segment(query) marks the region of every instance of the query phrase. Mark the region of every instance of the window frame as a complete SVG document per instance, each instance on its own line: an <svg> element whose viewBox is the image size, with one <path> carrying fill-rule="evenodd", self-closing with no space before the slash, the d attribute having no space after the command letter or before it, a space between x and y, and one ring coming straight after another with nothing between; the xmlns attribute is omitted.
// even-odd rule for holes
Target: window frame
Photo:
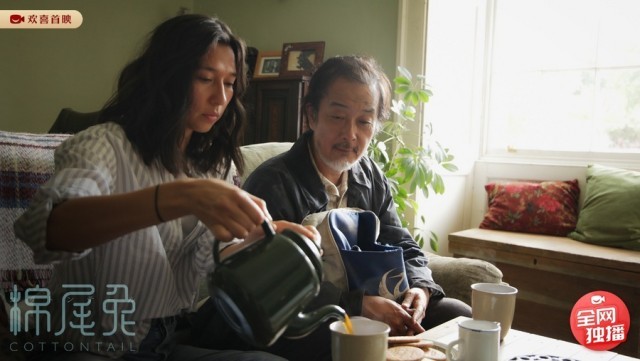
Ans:
<svg viewBox="0 0 640 361"><path fill-rule="evenodd" d="M482 125L480 160L499 162L510 162L517 163L526 162L536 164L571 165L586 165L596 162L619 165L625 167L640 168L640 152L635 151L623 152L625 151L615 152L546 150L526 149L509 149L491 148L489 142L489 129L491 125L489 110L490 104L492 64L493 42L495 29L497 0L478 0L478 11L479 17L484 19L484 25L481 20L476 30L476 39L480 42L477 47L483 51L482 55L474 60L480 62L482 71L479 77L482 83L481 93L473 95L479 98L480 112L481 116L480 121Z"/></svg>

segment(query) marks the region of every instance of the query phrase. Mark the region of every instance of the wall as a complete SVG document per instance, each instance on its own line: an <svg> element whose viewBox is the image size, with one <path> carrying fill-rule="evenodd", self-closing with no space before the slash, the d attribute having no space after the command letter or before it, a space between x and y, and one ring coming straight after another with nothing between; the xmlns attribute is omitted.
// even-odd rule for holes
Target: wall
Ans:
<svg viewBox="0 0 640 361"><path fill-rule="evenodd" d="M46 132L62 108L68 107L87 112L99 109L113 92L117 77L122 67L136 55L146 36L158 23L175 14L184 6L198 12L220 16L251 46L264 50L281 50L283 42L326 41L325 58L339 54L361 53L376 57L390 77L395 73L396 31L397 25L397 2L386 0L329 0L320 2L308 0L123 0L98 1L76 0L23 0L16 3L5 2L0 5L1 9L77 9L83 16L83 24L79 29L67 30L35 29L25 30L0 29L0 42L3 46L3 54L0 58L0 130L31 132Z"/></svg>
<svg viewBox="0 0 640 361"><path fill-rule="evenodd" d="M228 24L236 34L244 38L248 45L264 51L281 50L283 43L292 42L325 41L325 59L334 55L358 54L369 55L376 58L389 76L393 76L395 72L396 42L398 6L397 0L213 0L194 0L194 11L218 16Z"/></svg>
<svg viewBox="0 0 640 361"><path fill-rule="evenodd" d="M0 29L0 43L4 47L0 60L0 130L35 132L47 132L62 107L70 107L80 111L91 111L99 109L112 93L119 71L137 52L145 37L157 24L178 12L181 5L191 7L192 0L120 0L98 1L76 0L22 0L18 2L2 2L1 9L37 9L78 10L83 16L83 25L77 29L24 29L20 30Z"/></svg>
<svg viewBox="0 0 640 361"><path fill-rule="evenodd" d="M413 17L425 18L426 0L326 0L321 2L312 0L101 0L23 0L12 7L22 9L73 9L82 12L84 20L83 25L76 30L12 30L0 29L0 42L4 47L3 55L0 59L0 130L46 133L62 107L70 107L79 111L93 111L99 109L112 93L119 72L124 65L134 57L146 36L158 23L176 14L183 5L195 12L219 16L232 27L233 31L245 39L248 45L263 50L280 50L284 42L325 41L325 58L340 54L365 54L375 57L391 78L395 75L396 58L417 73L422 71L417 64L422 64L424 50L414 38L423 30L425 19L418 21ZM462 206L469 201L461 198L461 188L465 188L464 177L455 176L447 180L447 194L430 198L426 208L430 222L440 237L443 250L447 250L446 235L450 230L462 228ZM407 20L399 40L398 33L398 2L404 3ZM398 56L398 41L402 40L402 54ZM0 8L10 9L5 1ZM412 54L419 58L412 62Z"/></svg>

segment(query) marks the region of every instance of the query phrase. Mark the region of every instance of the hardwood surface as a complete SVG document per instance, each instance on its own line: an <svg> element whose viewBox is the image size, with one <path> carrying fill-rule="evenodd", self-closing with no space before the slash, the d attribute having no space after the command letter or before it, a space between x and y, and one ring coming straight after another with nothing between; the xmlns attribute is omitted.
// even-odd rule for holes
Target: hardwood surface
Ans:
<svg viewBox="0 0 640 361"><path fill-rule="evenodd" d="M471 229L449 234L449 249L454 256L483 259L496 265L503 273L503 280L519 289L513 327L525 331L571 342L575 340L570 328L569 319L573 307L578 300L587 293L600 290L610 292L621 298L629 310L631 319L627 340L614 350L618 353L636 357L640 357L640 252L597 246L576 241L568 238L478 229Z"/></svg>

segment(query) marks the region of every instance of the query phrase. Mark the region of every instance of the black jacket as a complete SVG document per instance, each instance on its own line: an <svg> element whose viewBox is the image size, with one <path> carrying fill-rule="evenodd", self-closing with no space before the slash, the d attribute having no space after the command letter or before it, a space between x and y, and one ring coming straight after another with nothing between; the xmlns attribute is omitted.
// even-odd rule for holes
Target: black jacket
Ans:
<svg viewBox="0 0 640 361"><path fill-rule="evenodd" d="M326 210L328 199L323 185L310 159L308 144L312 135L312 131L308 131L297 140L290 150L264 162L249 176L243 186L245 190L265 200L269 211L274 220L286 220L299 223L308 215ZM349 170L347 197L348 206L373 211L380 219L380 228L379 243L402 247L406 271L410 287L429 288L435 298L444 296L442 288L434 282L431 271L427 266L428 261L418 245L411 235L402 225L397 214L386 177L370 158L365 156ZM363 291L342 292L326 282L322 285L320 294L313 303L313 307L325 304L339 304L351 315L361 315Z"/></svg>

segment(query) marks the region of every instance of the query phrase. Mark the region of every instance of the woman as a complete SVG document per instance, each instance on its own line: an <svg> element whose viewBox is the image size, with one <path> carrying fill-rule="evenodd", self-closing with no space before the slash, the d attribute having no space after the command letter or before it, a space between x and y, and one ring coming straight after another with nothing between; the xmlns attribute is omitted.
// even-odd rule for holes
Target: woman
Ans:
<svg viewBox="0 0 640 361"><path fill-rule="evenodd" d="M205 350L183 345L176 346L175 329L181 314L193 308L200 279L212 265L212 246L214 237L226 242L225 254L247 242L261 238L260 223L270 218L264 202L233 185L233 176L243 167L238 141L246 115L240 100L246 88L245 44L220 20L198 15L183 15L168 20L156 28L142 54L122 70L116 93L102 110L100 123L68 139L56 151L56 174L41 189L29 209L15 224L16 234L33 248L38 263L57 262L50 284L52 315L52 330L45 333L47 346L69 344L60 359L78 358L86 361L91 353L126 360L241 360L280 359L268 354ZM277 229L289 228L315 239L316 230L285 222L274 222Z"/></svg>

